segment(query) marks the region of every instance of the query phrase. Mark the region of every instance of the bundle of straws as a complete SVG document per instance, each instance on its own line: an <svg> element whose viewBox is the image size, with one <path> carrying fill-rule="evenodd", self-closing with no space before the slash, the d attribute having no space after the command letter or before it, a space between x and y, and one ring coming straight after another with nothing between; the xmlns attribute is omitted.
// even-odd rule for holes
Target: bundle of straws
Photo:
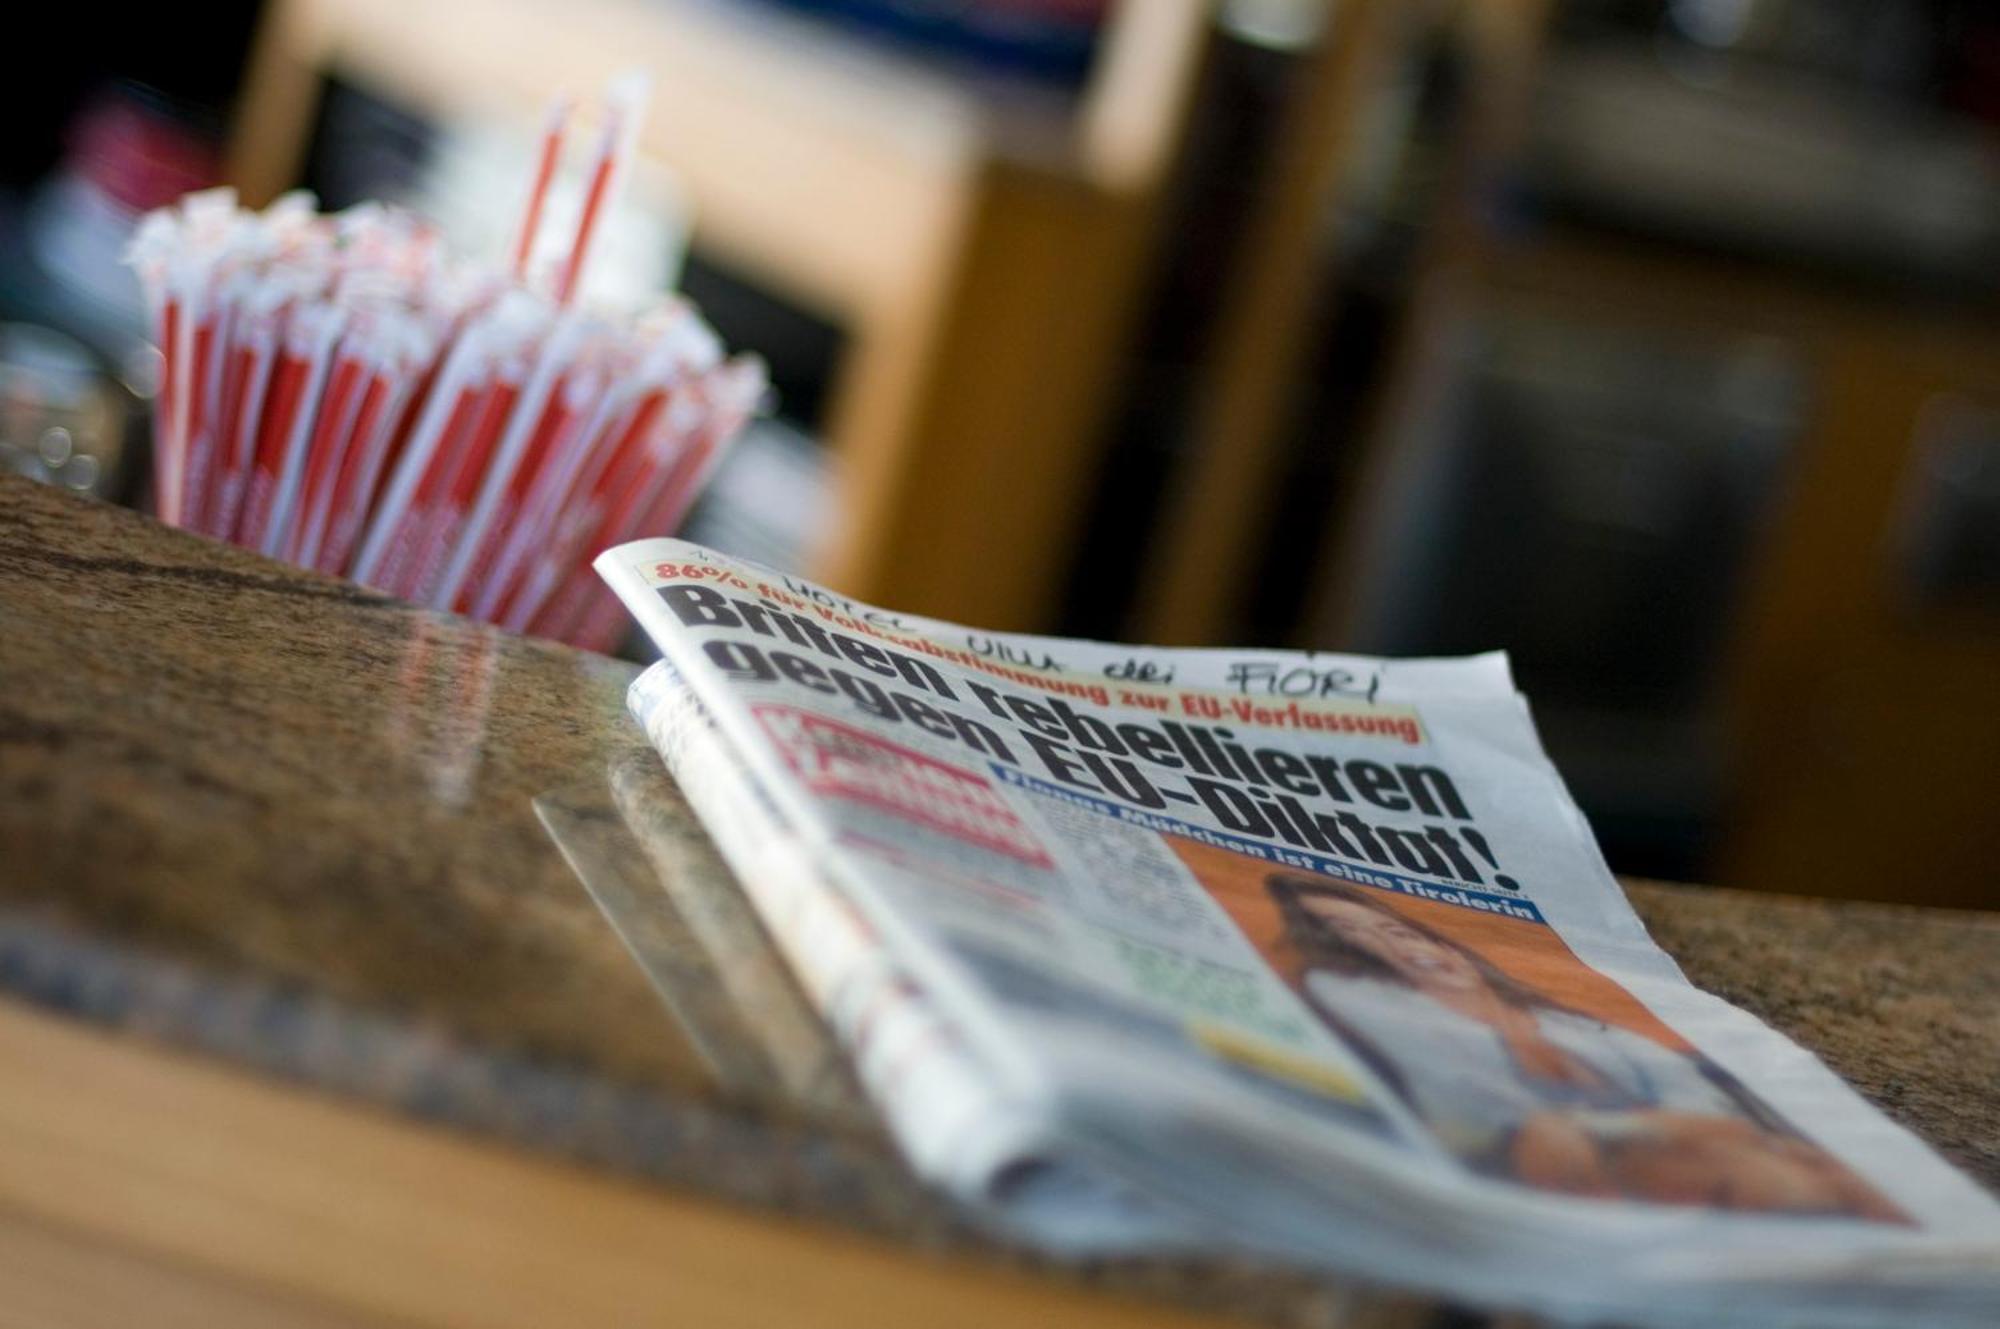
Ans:
<svg viewBox="0 0 2000 1329"><path fill-rule="evenodd" d="M602 650L616 643L626 618L587 567L602 547L645 535L672 533L766 388L755 357L724 359L719 341L691 307L672 298L634 317L580 310L575 300L597 231L629 162L645 88L629 80L610 89L568 250L531 273L531 260L572 110L566 98L552 106L507 262L453 260L420 218L373 203L327 217L308 195L287 195L259 214L240 209L227 189L194 194L143 219L131 247L165 363L155 409L154 507L162 520L441 609Z"/></svg>

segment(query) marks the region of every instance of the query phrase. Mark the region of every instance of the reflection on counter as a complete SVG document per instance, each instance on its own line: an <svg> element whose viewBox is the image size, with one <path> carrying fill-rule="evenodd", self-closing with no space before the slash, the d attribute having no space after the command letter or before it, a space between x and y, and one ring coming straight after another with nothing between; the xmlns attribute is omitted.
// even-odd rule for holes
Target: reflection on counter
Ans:
<svg viewBox="0 0 2000 1329"><path fill-rule="evenodd" d="M604 771L536 798L536 812L570 865L725 1091L751 1101L782 1104L808 1118L839 1128L881 1136L882 1124L863 1096L843 1054L809 1003L748 903L720 862L655 753L646 749L618 755Z"/></svg>

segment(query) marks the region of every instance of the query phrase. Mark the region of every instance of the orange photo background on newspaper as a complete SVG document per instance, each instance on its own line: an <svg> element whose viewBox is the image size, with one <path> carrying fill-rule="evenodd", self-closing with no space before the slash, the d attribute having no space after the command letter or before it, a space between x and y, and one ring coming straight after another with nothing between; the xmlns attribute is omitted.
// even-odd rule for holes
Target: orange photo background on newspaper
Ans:
<svg viewBox="0 0 2000 1329"><path fill-rule="evenodd" d="M1675 1051L1692 1051L1691 1045L1645 1008L1630 993L1580 960L1549 926L1366 887L1377 892L1385 906L1476 951L1504 973L1574 1011L1632 1031ZM1171 835L1165 839L1289 986L1300 988L1301 956L1286 939L1278 908L1263 884L1273 871L1308 877L1320 875L1259 860Z"/></svg>

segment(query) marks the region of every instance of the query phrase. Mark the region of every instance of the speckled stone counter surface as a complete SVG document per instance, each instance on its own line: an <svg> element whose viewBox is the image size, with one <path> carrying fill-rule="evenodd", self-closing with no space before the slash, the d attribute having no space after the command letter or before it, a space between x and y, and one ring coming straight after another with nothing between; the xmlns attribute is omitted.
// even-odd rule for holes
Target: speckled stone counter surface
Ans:
<svg viewBox="0 0 2000 1329"><path fill-rule="evenodd" d="M471 1132L732 1200L840 1222L924 1245L982 1245L910 1180L867 1117L772 1088L786 1077L739 1074L715 1050L744 1012L702 1007L733 1000L674 936L651 938L652 972L636 963L596 900L637 862L727 891L726 876L621 711L631 666L509 636L159 527L147 519L0 476L0 992ZM1990 1188L2000 1176L2000 918L1695 889L1634 885L1639 912L1692 978L1788 1032ZM1326 1322L1354 1295L1307 1278L1227 1264L1152 1261L1052 1270L1288 1322ZM617 850L635 802L645 807L645 855Z"/></svg>

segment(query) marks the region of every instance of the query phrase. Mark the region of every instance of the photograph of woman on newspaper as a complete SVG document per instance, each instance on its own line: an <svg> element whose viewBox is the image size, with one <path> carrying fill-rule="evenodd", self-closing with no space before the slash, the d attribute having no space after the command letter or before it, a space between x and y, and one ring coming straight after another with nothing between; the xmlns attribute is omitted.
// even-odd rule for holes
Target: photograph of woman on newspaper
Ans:
<svg viewBox="0 0 2000 1329"><path fill-rule="evenodd" d="M1478 1171L1542 1188L1595 1196L1750 1211L1836 1215L1902 1222L1898 1210L1824 1150L1810 1144L1706 1057L1578 1011L1505 971L1477 949L1396 908L1383 891L1330 877L1271 872L1263 880L1296 963L1287 966L1306 1001L1404 1100L1449 1149Z"/></svg>

